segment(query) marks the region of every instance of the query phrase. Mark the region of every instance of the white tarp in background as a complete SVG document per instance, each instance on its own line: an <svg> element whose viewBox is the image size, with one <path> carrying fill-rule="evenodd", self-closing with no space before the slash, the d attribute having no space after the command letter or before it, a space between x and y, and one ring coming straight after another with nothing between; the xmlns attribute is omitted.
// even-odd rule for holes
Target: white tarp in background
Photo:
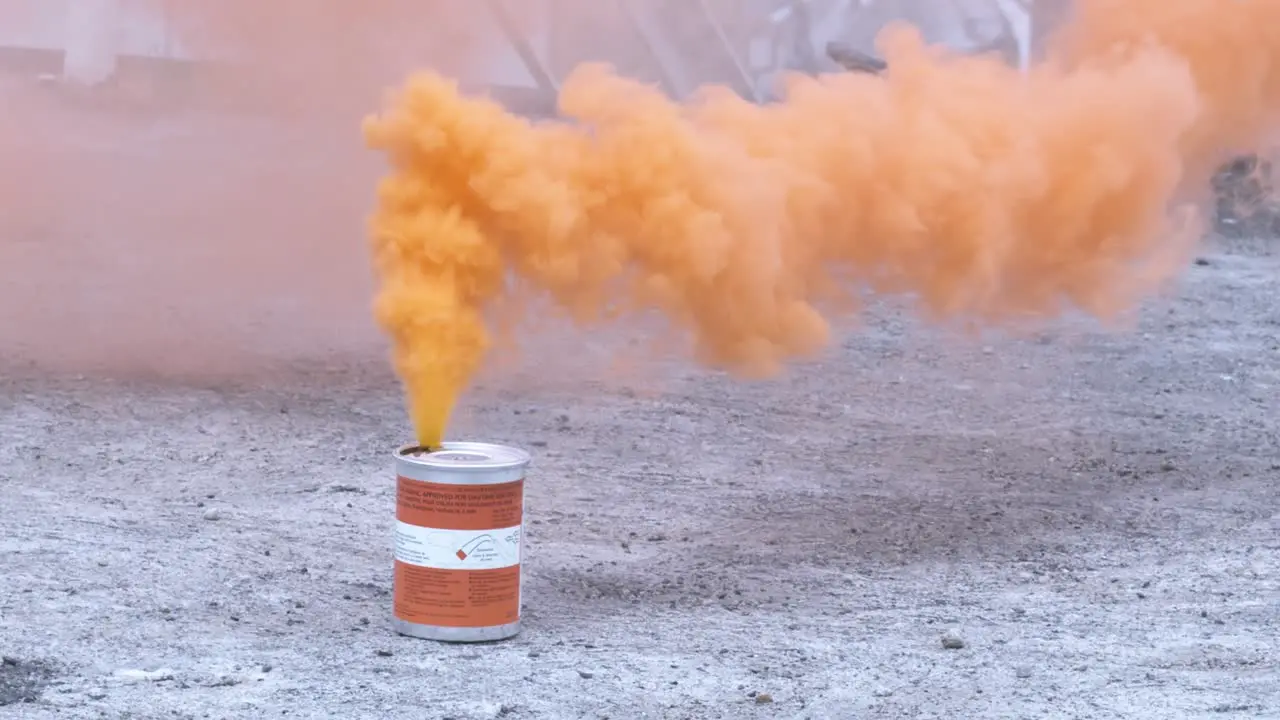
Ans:
<svg viewBox="0 0 1280 720"><path fill-rule="evenodd" d="M118 48L119 13L116 0L76 0L67 7L66 34L63 75L66 80L86 85L94 85L108 80L115 72Z"/></svg>

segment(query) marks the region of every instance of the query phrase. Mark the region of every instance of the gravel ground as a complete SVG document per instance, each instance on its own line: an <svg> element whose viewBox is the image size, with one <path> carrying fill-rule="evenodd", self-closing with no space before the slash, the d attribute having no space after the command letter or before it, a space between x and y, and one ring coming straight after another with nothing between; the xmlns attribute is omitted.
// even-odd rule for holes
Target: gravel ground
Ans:
<svg viewBox="0 0 1280 720"><path fill-rule="evenodd" d="M43 373L9 362L0 388L0 717L29 718L1035 718L1280 718L1280 414L1280 260L1262 243L1213 246L1172 298L1150 304L1136 330L1107 334L1074 320L1033 338L947 341L884 307L822 360L768 383L743 383L659 359L619 373L519 368L489 376L466 400L455 428L460 437L515 443L536 453L528 487L525 632L493 646L451 646L396 636L388 628L394 488L389 453L408 436L399 392L377 348L307 360L251 382L204 384L109 380ZM536 338L529 358L555 357L585 340L549 332Z"/></svg>

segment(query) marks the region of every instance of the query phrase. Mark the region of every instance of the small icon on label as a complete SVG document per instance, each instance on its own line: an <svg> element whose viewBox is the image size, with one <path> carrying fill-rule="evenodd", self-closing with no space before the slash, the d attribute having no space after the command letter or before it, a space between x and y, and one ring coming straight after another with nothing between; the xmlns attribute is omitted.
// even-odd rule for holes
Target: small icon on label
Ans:
<svg viewBox="0 0 1280 720"><path fill-rule="evenodd" d="M456 551L455 555L461 560L465 560L469 557L478 553L485 555L492 555L494 550L495 541L491 535L485 534L474 538L466 543Z"/></svg>

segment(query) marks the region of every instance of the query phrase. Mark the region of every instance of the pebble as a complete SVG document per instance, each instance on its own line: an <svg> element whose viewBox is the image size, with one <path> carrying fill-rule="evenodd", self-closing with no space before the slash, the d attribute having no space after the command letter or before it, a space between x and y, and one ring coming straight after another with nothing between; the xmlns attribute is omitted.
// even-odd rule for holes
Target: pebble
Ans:
<svg viewBox="0 0 1280 720"><path fill-rule="evenodd" d="M581 678L586 679L591 679L595 676L593 673L586 671L579 670L578 673Z"/></svg>
<svg viewBox="0 0 1280 720"><path fill-rule="evenodd" d="M766 693L760 693L755 696L755 700L756 704L769 704L774 702L772 696Z"/></svg>
<svg viewBox="0 0 1280 720"><path fill-rule="evenodd" d="M166 669L159 669L151 671L136 669L125 669L116 671L115 676L119 679L124 681L133 683L146 682L159 682L173 679L174 675L172 670Z"/></svg>
<svg viewBox="0 0 1280 720"><path fill-rule="evenodd" d="M222 519L222 512L215 508L209 508L204 511L203 515L203 519L207 521L216 521Z"/></svg>
<svg viewBox="0 0 1280 720"><path fill-rule="evenodd" d="M1015 669L1016 677L1024 679L1032 677L1033 672L1031 667L1027 666L1020 666Z"/></svg>
<svg viewBox="0 0 1280 720"><path fill-rule="evenodd" d="M680 435L694 435L697 431L697 426L691 419L680 416L673 416L668 418L667 423L669 429L673 432Z"/></svg>
<svg viewBox="0 0 1280 720"><path fill-rule="evenodd" d="M952 650L965 648L966 644L964 640L956 630L949 630L941 637L941 643L943 648Z"/></svg>

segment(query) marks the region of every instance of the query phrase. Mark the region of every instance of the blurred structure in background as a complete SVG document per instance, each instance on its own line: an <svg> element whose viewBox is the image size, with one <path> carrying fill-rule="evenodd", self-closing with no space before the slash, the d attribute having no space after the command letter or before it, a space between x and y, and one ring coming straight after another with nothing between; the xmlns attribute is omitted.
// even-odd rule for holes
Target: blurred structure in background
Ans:
<svg viewBox="0 0 1280 720"><path fill-rule="evenodd" d="M573 68L583 61L605 61L626 75L659 85L673 97L685 97L704 84L724 84L755 103L775 99L781 75L791 72L881 71L874 38L889 23L906 22L917 27L926 40L966 53L990 53L1024 68L1043 55L1047 37L1068 18L1072 0L474 0L163 0L0 0L0 71L14 77L38 78L99 98L102 105L164 108L214 105L277 112L286 106L297 117L340 118L345 127L351 116L374 106L382 89L399 83L414 68L431 67L459 78L468 89L489 92L515 111L538 117L554 114L558 86ZM1271 193L1270 164L1251 156L1228 166L1217 179L1220 225L1225 232L1280 231L1280 209L1262 206Z"/></svg>
<svg viewBox="0 0 1280 720"><path fill-rule="evenodd" d="M481 0L472 4L453 0L374 0L340 11L355 19L368 7L369 17L384 21L396 14L401 22L380 22L379 37L363 36L359 22L347 24L349 62L368 62L374 57L403 73L426 62L475 86L486 86L543 107L563 78L576 64L590 59L612 63L623 73L659 84L674 96L684 96L707 83L727 84L748 99L760 101L771 97L778 75L790 71L813 73L840 69L825 54L826 45L835 41L873 55L875 35L890 22L905 21L919 27L927 41L946 44L963 52L997 52L1016 65L1025 65L1033 55L1032 11L1028 0L601 0ZM83 85L99 85L121 74L164 74L163 66L251 62L255 32L264 36L273 31L272 22L299 22L305 4L290 0L257 5L256 27L232 28L225 22L243 2L202 0L0 0L0 59ZM465 37L467 57L460 67L449 67L449 56L430 57L432 45L458 47ZM296 18L286 9L297 4Z"/></svg>

